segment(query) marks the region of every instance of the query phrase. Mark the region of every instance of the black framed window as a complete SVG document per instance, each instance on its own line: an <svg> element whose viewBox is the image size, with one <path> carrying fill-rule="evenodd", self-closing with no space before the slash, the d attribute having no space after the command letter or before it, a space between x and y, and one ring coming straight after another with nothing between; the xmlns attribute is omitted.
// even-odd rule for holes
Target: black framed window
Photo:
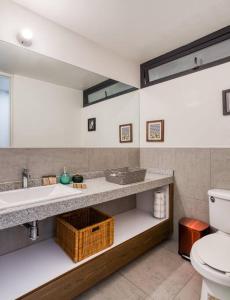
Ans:
<svg viewBox="0 0 230 300"><path fill-rule="evenodd" d="M224 28L206 36L187 45L183 46L145 63L141 64L141 88L145 87L165 81L210 67L230 61L230 25Z"/></svg>
<svg viewBox="0 0 230 300"><path fill-rule="evenodd" d="M115 80L110 79L103 82L88 89L83 91L83 106L86 106L98 103L99 102L115 97L137 90L138 89L134 87Z"/></svg>

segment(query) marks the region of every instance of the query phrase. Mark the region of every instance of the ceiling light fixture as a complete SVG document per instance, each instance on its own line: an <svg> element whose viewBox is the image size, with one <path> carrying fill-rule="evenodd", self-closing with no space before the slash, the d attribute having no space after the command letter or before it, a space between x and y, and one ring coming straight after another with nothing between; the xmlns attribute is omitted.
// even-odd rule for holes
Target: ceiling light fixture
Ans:
<svg viewBox="0 0 230 300"><path fill-rule="evenodd" d="M28 47L32 45L33 33L30 29L26 28L23 29L18 33L17 38L19 42L21 45L26 46Z"/></svg>

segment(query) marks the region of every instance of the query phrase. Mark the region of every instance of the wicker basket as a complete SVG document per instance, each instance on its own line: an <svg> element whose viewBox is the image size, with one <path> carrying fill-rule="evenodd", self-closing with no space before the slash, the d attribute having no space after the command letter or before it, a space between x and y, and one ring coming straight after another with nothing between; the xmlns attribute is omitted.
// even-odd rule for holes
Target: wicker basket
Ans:
<svg viewBox="0 0 230 300"><path fill-rule="evenodd" d="M72 259L75 262L80 261L112 245L114 240L114 219L111 217L93 208L90 207L77 210L57 217L56 240L57 242L65 251Z"/></svg>

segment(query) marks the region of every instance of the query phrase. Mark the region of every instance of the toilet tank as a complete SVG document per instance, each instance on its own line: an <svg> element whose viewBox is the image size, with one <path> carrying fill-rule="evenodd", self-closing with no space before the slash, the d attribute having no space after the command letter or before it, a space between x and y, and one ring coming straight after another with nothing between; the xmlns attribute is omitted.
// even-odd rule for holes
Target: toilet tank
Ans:
<svg viewBox="0 0 230 300"><path fill-rule="evenodd" d="M209 201L209 215L210 225L220 231L230 234L230 190L214 189L208 191Z"/></svg>

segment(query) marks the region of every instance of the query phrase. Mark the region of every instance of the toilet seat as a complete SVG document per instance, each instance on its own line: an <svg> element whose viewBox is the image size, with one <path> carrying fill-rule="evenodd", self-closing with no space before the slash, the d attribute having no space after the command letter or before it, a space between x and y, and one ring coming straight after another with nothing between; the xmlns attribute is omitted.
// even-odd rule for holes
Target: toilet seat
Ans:
<svg viewBox="0 0 230 300"><path fill-rule="evenodd" d="M211 234L204 237L198 241L197 246L197 253L202 261L209 266L215 269L225 273L229 273L230 275L230 236L224 233L218 232L217 233Z"/></svg>
<svg viewBox="0 0 230 300"><path fill-rule="evenodd" d="M199 240L193 245L191 253L191 260L192 264L197 271L204 277L217 283L230 287L230 236L222 232L218 232L213 234L208 235Z"/></svg>

